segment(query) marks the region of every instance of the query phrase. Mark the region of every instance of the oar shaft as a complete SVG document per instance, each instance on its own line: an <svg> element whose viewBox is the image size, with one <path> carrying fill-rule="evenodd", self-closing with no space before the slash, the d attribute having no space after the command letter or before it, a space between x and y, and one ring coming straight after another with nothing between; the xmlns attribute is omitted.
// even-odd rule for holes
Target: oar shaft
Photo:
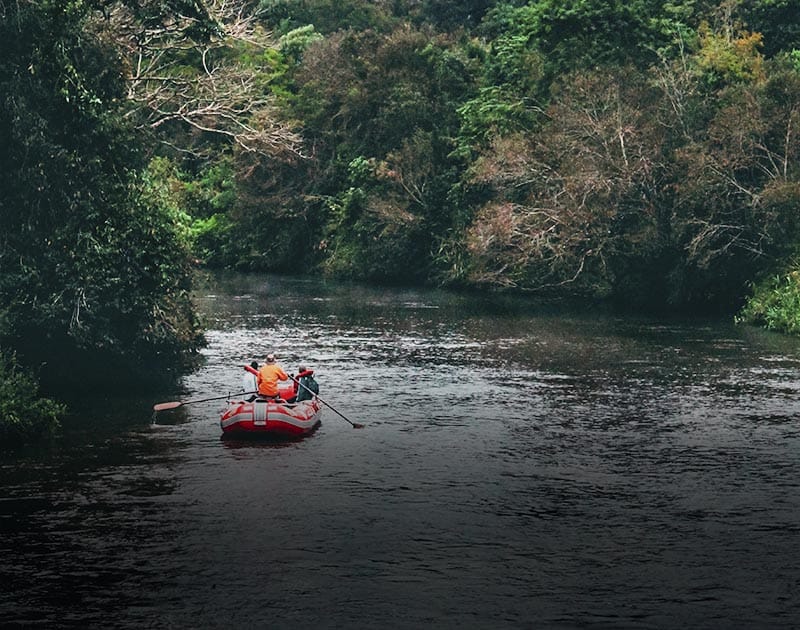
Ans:
<svg viewBox="0 0 800 630"><path fill-rule="evenodd" d="M314 396L320 401L345 420L349 423L355 428L360 428L364 426L353 422L329 403L323 399L316 393L311 390L297 379L293 377L291 377L294 382L299 386L303 388Z"/></svg>
<svg viewBox="0 0 800 630"><path fill-rule="evenodd" d="M230 394L227 395L181 402L180 401L161 403L154 405L154 411L161 411L171 409L190 404L226 399L230 398ZM258 392L253 391L251 392L244 392L240 394L242 396L254 394Z"/></svg>

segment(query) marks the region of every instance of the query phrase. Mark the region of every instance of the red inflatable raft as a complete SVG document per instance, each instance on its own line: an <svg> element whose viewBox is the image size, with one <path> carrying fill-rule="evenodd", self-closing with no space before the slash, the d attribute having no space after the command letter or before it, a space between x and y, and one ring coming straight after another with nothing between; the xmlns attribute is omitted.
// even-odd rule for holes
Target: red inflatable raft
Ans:
<svg viewBox="0 0 800 630"><path fill-rule="evenodd" d="M252 396L244 400L229 400L227 408L222 414L220 422L223 434L238 437L257 436L272 437L299 437L309 434L319 426L321 413L321 401L314 395L311 400L293 402L297 396L297 391L302 382L293 378L293 384L279 388L279 399L267 400ZM307 370L297 377L313 376L313 371ZM255 370L249 366L245 366L245 370L257 375Z"/></svg>
<svg viewBox="0 0 800 630"><path fill-rule="evenodd" d="M235 401L228 401L228 406L221 416L220 424L224 435L243 437L251 436L300 437L312 432L320 425L321 403L315 398L297 403L279 402L273 400Z"/></svg>

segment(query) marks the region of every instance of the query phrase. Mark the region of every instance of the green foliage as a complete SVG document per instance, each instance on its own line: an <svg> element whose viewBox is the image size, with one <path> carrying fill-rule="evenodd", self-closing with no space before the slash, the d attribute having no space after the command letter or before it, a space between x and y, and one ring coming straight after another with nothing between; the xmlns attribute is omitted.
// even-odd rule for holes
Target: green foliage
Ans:
<svg viewBox="0 0 800 630"><path fill-rule="evenodd" d="M316 32L313 25L306 25L292 30L281 36L279 41L280 51L284 56L297 62L301 60L303 52L314 42L322 40L323 36Z"/></svg>
<svg viewBox="0 0 800 630"><path fill-rule="evenodd" d="M653 121L655 94L642 75L629 68L615 72L570 74L554 90L549 110L533 135L522 129L514 133L500 132L491 135L478 150L464 185L484 193L475 199L479 209L461 233L455 231L449 236L457 241L445 249L454 267L452 272L454 279L480 285L535 290L550 289L604 298L624 292L632 271L652 268L664 249L665 237L660 226L657 193L663 132ZM457 242L463 243L464 254L457 255Z"/></svg>
<svg viewBox="0 0 800 630"><path fill-rule="evenodd" d="M769 58L776 56L780 53L800 48L800 14L796 0L743 0L737 9L737 13L743 21L747 28L762 35L764 43L764 54Z"/></svg>
<svg viewBox="0 0 800 630"><path fill-rule="evenodd" d="M675 171L674 228L686 251L680 301L693 301L700 295L718 304L733 305L743 294L746 283L779 259L790 254L800 235L795 209L800 201L800 173L796 166L800 157L796 134L798 119L797 103L800 98L800 75L775 61L766 65L767 80L756 84L734 83L721 91L716 110L696 138L674 156Z"/></svg>
<svg viewBox="0 0 800 630"><path fill-rule="evenodd" d="M448 31L463 27L469 28L477 26L491 8L498 4L497 0L422 0L420 12L422 18L430 22L440 29Z"/></svg>
<svg viewBox="0 0 800 630"><path fill-rule="evenodd" d="M47 360L51 367L42 377L49 383L90 382L90 377L109 378L108 361L117 362L116 380L133 371L142 376L185 364L203 340L189 299L190 277L186 251L170 210L150 205L140 173L142 162L141 144L126 119L122 99L126 91L119 59L113 47L84 28L88 9L82 4L16 3L13 18L0 21L0 140L4 148L0 158L0 255L0 303L7 305L5 339L29 365Z"/></svg>
<svg viewBox="0 0 800 630"><path fill-rule="evenodd" d="M619 0L539 0L515 9L506 4L500 5L487 16L484 27L492 36L496 60L493 64L490 81L518 83L526 67L525 59L533 49L544 55L544 76L550 80L573 70L601 65L615 65L634 64L642 66L655 60L653 51L665 45L664 23L669 17L662 2L657 0L630 2Z"/></svg>
<svg viewBox="0 0 800 630"><path fill-rule="evenodd" d="M460 155L467 157L471 148L483 146L493 137L498 135L502 136L533 128L537 117L537 112L525 103L523 99L513 96L498 86L490 86L480 90L479 95L463 104L457 111L461 119L461 126L458 138Z"/></svg>
<svg viewBox="0 0 800 630"><path fill-rule="evenodd" d="M150 162L144 178L144 194L149 203L165 212L177 228L177 234L184 249L190 252L195 260L209 266L224 266L229 263L231 221L229 216L237 202L233 164L230 158L222 157L203 168L195 178L178 168L177 164L168 158L158 157Z"/></svg>
<svg viewBox="0 0 800 630"><path fill-rule="evenodd" d="M164 84L125 85L125 65L97 13L88 29L89 10L105 3L5 3L0 31L0 145L9 149L0 156L0 249L3 337L16 343L22 358L42 359L34 339L92 362L103 356L134 363L191 354L201 342L188 300L189 258L206 265L291 272L320 268L331 274L382 281L437 281L614 298L624 302L684 306L737 304L749 282L794 250L800 237L796 209L800 201L798 26L789 0L734 1L448 0L260 0L260 25L247 38L228 35L203 6L187 0L122 1L137 22L157 30L169 25L165 8L196 18L196 39L209 43L203 55L162 31L162 45L149 51L172 85L196 87L165 96ZM156 128L167 147L156 160L146 153L131 122ZM225 5L235 10L255 6L243 1ZM139 110L124 102L129 93L138 98ZM276 46L264 33L281 34Z"/></svg>
<svg viewBox="0 0 800 630"><path fill-rule="evenodd" d="M443 136L457 123L455 108L472 89L469 63L445 37L432 38L430 33L403 26L385 36L373 31L334 35L307 50L296 76L298 95L293 102L295 116L306 121L309 140L321 139L344 155L343 164L359 154L371 155L398 147L406 136L417 128L428 130L440 129Z"/></svg>
<svg viewBox="0 0 800 630"><path fill-rule="evenodd" d="M336 196L328 199L329 222L326 228L326 233L330 241L326 240L324 246L326 253L325 267L330 274L347 277L357 277L363 269L365 251L359 242L365 231L365 226L362 219L368 200L368 195L364 188L371 178L373 167L369 160L363 156L358 156L348 164L347 181L350 185Z"/></svg>
<svg viewBox="0 0 800 630"><path fill-rule="evenodd" d="M698 68L706 75L706 80L712 85L718 87L731 82L763 80L763 59L758 50L761 46L762 40L761 34L741 32L734 36L729 33L716 33L711 31L706 23L702 23L699 32L700 48L697 55Z"/></svg>
<svg viewBox="0 0 800 630"><path fill-rule="evenodd" d="M504 86L512 87L523 94L535 94L538 90L537 83L543 77L542 56L539 52L533 34L534 28L531 24L535 10L529 6L515 8L508 4L502 4L489 13L480 30L489 40L488 53L485 65L485 82L489 87Z"/></svg>
<svg viewBox="0 0 800 630"><path fill-rule="evenodd" d="M677 305L735 304L745 285L773 259L787 254L797 237L796 112L793 23L786 0L740 1L603 0L472 1L262 0L264 23L282 34L278 50L267 55L270 72L263 89L281 94L280 118L302 129L306 158L277 154L264 159L237 151L231 164L236 184L226 189L206 166L186 165L168 177L169 194L156 204L171 208L182 238L202 261L241 268L297 271L317 264L331 274L378 280L431 280L615 298L626 303ZM230 62L253 53L235 49Z"/></svg>
<svg viewBox="0 0 800 630"><path fill-rule="evenodd" d="M306 194L306 188L315 178L312 161L301 161L291 158L269 160L250 154L237 154L234 164L236 175L235 183L236 199L227 214L227 225L223 224L226 233L222 264L238 269L278 271L298 273L309 268L316 260L325 214L321 209L321 196Z"/></svg>
<svg viewBox="0 0 800 630"><path fill-rule="evenodd" d="M752 295L748 298L746 304L737 316L737 322L763 326L769 329L800 336L800 271L796 260L791 270L786 273L772 276L758 283L754 286Z"/></svg>
<svg viewBox="0 0 800 630"><path fill-rule="evenodd" d="M365 30L371 28L382 30L387 24L390 17L380 4L361 0L260 0L259 11L270 24L278 27L281 33L287 33L299 27L312 24L318 32L326 35L344 29Z"/></svg>
<svg viewBox="0 0 800 630"><path fill-rule="evenodd" d="M792 67L795 72L800 73L800 50L793 50L788 56L788 60Z"/></svg>
<svg viewBox="0 0 800 630"><path fill-rule="evenodd" d="M59 418L66 413L66 408L50 399L40 397L38 384L33 376L19 365L15 355L0 351L0 446L11 446L40 439L45 436L52 435L60 426Z"/></svg>
<svg viewBox="0 0 800 630"><path fill-rule="evenodd" d="M376 31L338 33L312 43L305 50L292 77L297 96L290 100L292 118L303 121L307 146L314 146L314 160L307 162L261 162L240 185L242 207L236 211L235 230L241 256L236 266L248 268L291 269L321 260L328 272L358 277L395 278L403 272L422 278L435 240L451 209L446 196L457 177L450 156L459 124L457 109L474 89L472 60L454 40L405 24L386 34Z"/></svg>

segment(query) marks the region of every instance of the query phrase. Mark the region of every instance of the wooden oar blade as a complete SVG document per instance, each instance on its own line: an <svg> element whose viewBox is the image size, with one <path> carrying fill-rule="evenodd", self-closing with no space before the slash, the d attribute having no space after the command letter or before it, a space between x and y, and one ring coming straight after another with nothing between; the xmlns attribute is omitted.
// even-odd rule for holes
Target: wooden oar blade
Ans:
<svg viewBox="0 0 800 630"><path fill-rule="evenodd" d="M156 404L153 408L155 412L172 409L176 408L182 405L183 403L179 401L175 401L171 402L167 402Z"/></svg>

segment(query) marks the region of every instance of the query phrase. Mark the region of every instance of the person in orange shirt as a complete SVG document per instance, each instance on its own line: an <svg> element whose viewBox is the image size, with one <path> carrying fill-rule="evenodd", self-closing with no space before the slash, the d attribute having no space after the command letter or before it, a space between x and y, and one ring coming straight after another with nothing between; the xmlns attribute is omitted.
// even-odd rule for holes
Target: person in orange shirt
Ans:
<svg viewBox="0 0 800 630"><path fill-rule="evenodd" d="M274 354L271 353L266 356L266 363L259 369L257 377L258 391L260 396L268 398L276 398L279 396L278 381L284 381L290 378L281 367L276 363Z"/></svg>

